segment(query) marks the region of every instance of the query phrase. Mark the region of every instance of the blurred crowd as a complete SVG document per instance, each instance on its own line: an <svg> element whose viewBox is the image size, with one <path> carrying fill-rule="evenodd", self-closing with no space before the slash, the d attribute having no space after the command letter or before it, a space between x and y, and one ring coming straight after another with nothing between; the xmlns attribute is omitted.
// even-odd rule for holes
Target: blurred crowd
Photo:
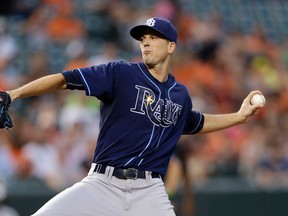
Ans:
<svg viewBox="0 0 288 216"><path fill-rule="evenodd" d="M261 23L261 18L253 26L252 31L246 32L236 26L227 25L222 18L226 15L216 10L199 17L188 11L186 5L188 1L172 0L145 1L113 0L32 0L12 0L8 3L1 0L0 21L0 89L10 90L42 76L60 72L68 69L100 64L116 60L139 61L141 57L137 42L130 37L129 31L132 26L150 17L157 16L170 19L178 28L179 38L173 64L173 73L178 80L187 86L193 101L194 108L205 113L224 113L237 111L246 95L252 90L260 89L266 97L266 105L249 123L206 135L183 136L179 144L184 152L190 177L195 185L201 185L209 179L217 177L246 179L251 185L270 189L288 186L288 38L282 37L279 41L269 37L266 33L267 29ZM12 179L36 179L42 181L50 188L57 191L71 185L85 176L90 165L98 133L99 113L99 102L94 98L84 97L84 92L64 91L60 93L18 100L11 105L10 112L14 122L11 132L0 130L0 178L9 185Z"/></svg>

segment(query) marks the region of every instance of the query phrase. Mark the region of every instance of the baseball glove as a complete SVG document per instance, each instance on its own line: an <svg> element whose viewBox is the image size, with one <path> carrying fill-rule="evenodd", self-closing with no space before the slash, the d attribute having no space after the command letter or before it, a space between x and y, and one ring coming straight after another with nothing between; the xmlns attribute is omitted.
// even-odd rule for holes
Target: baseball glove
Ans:
<svg viewBox="0 0 288 216"><path fill-rule="evenodd" d="M11 99L9 94L7 92L0 90L0 128L11 128L13 127L13 123L9 115L8 110L11 103Z"/></svg>

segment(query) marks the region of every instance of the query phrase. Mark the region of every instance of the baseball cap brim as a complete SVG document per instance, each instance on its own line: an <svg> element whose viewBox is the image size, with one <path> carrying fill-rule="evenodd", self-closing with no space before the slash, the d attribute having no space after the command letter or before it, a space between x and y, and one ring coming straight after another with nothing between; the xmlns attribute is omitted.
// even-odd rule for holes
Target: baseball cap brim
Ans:
<svg viewBox="0 0 288 216"><path fill-rule="evenodd" d="M130 35L135 39L139 41L143 35L144 32L148 30L152 30L157 32L163 36L163 38L165 38L169 40L163 33L156 29L152 27L145 25L140 25L133 27L130 31Z"/></svg>

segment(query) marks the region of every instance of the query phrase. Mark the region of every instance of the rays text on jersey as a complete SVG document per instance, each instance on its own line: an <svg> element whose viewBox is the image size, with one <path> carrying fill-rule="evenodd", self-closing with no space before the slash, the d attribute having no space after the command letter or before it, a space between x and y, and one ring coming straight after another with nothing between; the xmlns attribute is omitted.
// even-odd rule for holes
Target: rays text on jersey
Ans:
<svg viewBox="0 0 288 216"><path fill-rule="evenodd" d="M182 106L166 98L164 99L158 98L160 99L156 99L155 93L150 89L142 86L136 85L135 87L137 90L137 95L134 108L130 109L131 112L143 115L147 115L147 116L153 124L157 125L158 126L168 127L174 124L175 125L176 124L182 109Z"/></svg>

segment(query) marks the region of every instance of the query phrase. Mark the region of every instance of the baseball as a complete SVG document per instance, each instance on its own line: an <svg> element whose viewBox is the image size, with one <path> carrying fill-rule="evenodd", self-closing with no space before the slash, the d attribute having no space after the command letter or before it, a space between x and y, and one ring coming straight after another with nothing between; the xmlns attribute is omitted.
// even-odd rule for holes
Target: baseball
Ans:
<svg viewBox="0 0 288 216"><path fill-rule="evenodd" d="M256 94L252 97L251 102L251 104L254 105L254 104L260 107L263 107L265 105L266 101L264 96L260 94Z"/></svg>

